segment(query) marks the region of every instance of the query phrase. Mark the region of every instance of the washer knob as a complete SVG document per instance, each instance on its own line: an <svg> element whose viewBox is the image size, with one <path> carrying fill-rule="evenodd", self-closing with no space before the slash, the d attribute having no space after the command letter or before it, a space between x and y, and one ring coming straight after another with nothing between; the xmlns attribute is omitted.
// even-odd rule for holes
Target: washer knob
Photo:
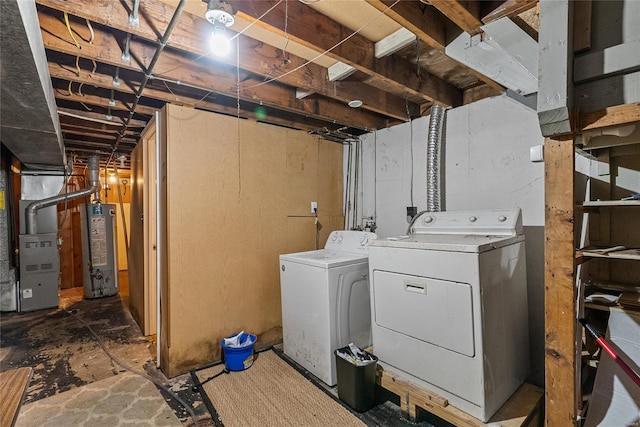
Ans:
<svg viewBox="0 0 640 427"><path fill-rule="evenodd" d="M497 219L501 222L505 222L507 219L507 217L505 216L501 216Z"/></svg>
<svg viewBox="0 0 640 427"><path fill-rule="evenodd" d="M428 216L423 219L423 223L426 224L432 223L434 220L435 219L431 216Z"/></svg>
<svg viewBox="0 0 640 427"><path fill-rule="evenodd" d="M343 236L341 235L339 235L337 239L338 243L341 243L343 240Z"/></svg>
<svg viewBox="0 0 640 427"><path fill-rule="evenodd" d="M365 246L367 245L368 241L368 237L363 237L360 242L360 245L364 247Z"/></svg>
<svg viewBox="0 0 640 427"><path fill-rule="evenodd" d="M469 221L473 223L474 222L478 219L477 218L476 216L471 216L470 218L469 216Z"/></svg>
<svg viewBox="0 0 640 427"><path fill-rule="evenodd" d="M337 237L336 234L332 234L331 236L331 240L334 242L335 242Z"/></svg>

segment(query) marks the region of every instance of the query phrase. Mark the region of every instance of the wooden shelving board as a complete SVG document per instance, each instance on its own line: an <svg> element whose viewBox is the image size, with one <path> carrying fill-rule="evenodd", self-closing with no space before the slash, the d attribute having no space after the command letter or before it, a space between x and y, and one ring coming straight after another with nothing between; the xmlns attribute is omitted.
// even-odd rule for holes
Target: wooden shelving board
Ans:
<svg viewBox="0 0 640 427"><path fill-rule="evenodd" d="M597 252L597 249L592 250L586 249L576 251L576 258L605 258L609 259L632 260L640 260L640 249L632 248L634 249L629 249L619 250L612 252L600 253L602 252Z"/></svg>

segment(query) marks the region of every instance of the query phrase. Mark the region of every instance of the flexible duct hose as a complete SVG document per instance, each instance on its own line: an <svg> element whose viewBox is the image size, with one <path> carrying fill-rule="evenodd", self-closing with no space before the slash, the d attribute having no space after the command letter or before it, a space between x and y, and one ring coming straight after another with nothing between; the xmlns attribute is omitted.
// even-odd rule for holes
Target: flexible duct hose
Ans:
<svg viewBox="0 0 640 427"><path fill-rule="evenodd" d="M427 165L426 178L427 200L427 212L439 212L441 208L440 204L441 200L440 189L440 163L441 159L440 152L442 141L442 137L445 114L445 109L437 104L433 104L431 111L428 133L427 152Z"/></svg>

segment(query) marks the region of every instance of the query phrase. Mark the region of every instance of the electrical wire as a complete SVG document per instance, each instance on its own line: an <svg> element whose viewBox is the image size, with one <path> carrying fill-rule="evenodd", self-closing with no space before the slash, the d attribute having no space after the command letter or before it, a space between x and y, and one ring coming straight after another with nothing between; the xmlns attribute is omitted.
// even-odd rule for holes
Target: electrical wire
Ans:
<svg viewBox="0 0 640 427"><path fill-rule="evenodd" d="M95 37L95 34L91 24L89 20L87 19L86 18L86 23L88 28L90 32L90 36L89 43L92 45Z"/></svg>
<svg viewBox="0 0 640 427"><path fill-rule="evenodd" d="M69 33L75 44L78 49L81 49L81 46L77 39L75 37L71 28L68 13L66 12L64 12L64 20Z"/></svg>
<svg viewBox="0 0 640 427"><path fill-rule="evenodd" d="M395 2L386 8L373 18L349 35L331 47L295 68L281 75L259 83L246 87L246 89L254 88L280 79L301 69L311 63L324 56L357 34L363 29L378 19L397 4L401 1L397 0Z"/></svg>
<svg viewBox="0 0 640 427"><path fill-rule="evenodd" d="M287 50L288 45L290 40L288 32L288 0L285 0L285 20L284 29L286 41L283 50L283 56L286 64L290 62L288 57Z"/></svg>
<svg viewBox="0 0 640 427"><path fill-rule="evenodd" d="M192 407L171 390L171 389L153 378L144 372L140 371L129 366L111 352L90 325L81 318L70 311L66 307L62 309L69 315L84 325L110 359L123 368L151 382L166 392L188 412L195 426L199 425L197 417Z"/></svg>
<svg viewBox="0 0 640 427"><path fill-rule="evenodd" d="M409 94L407 93L405 97L405 101L406 109L410 127L410 147L411 169L410 198L410 206L414 207L414 163L413 140L413 122L411 118L409 109L408 104L408 98Z"/></svg>

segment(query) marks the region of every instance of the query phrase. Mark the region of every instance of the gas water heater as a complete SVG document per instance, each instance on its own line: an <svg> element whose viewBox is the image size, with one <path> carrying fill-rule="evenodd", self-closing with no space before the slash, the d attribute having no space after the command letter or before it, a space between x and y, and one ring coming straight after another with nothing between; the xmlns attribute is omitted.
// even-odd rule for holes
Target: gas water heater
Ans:
<svg viewBox="0 0 640 427"><path fill-rule="evenodd" d="M83 204L80 209L81 215L82 237L84 298L96 298L114 295L118 293L118 276L116 234L116 207L112 204L94 203L96 204Z"/></svg>

